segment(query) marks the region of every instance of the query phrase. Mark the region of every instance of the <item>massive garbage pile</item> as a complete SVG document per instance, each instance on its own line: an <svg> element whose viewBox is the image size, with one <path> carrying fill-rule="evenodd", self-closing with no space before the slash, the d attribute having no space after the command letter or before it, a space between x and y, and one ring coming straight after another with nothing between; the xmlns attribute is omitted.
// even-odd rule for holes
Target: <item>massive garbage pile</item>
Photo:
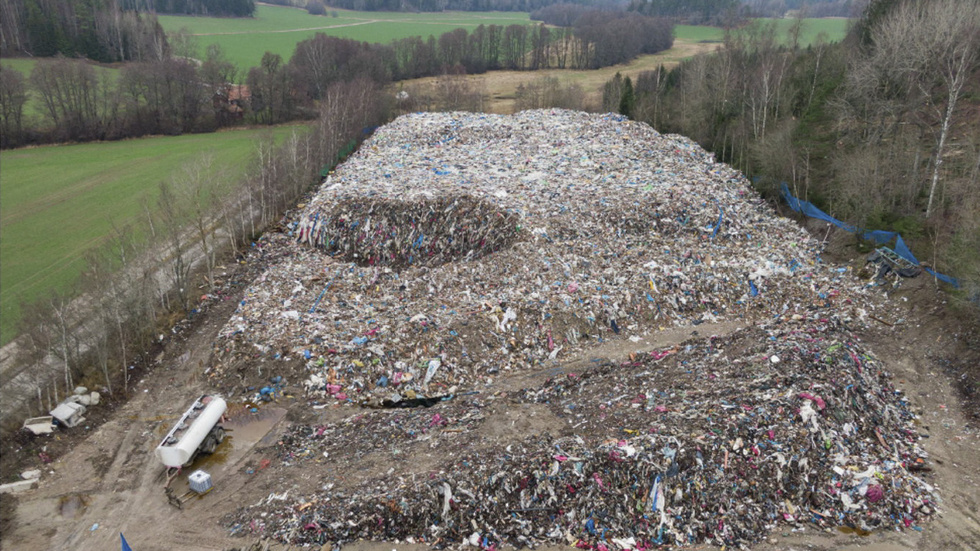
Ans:
<svg viewBox="0 0 980 551"><path fill-rule="evenodd" d="M922 458L908 407L889 383L885 367L848 332L876 307L847 270L822 263L817 244L792 222L776 216L738 173L683 137L660 135L647 126L613 116L561 111L531 111L508 116L461 113L407 115L382 128L326 182L285 233L267 238L260 245L272 265L252 286L218 341L211 377L280 377L303 382L310 406L350 406L352 415L342 422L292 426L279 445L279 469L317 469L317 487L273 494L227 520L233 534L259 534L294 543L342 542L365 538L493 547L561 542L597 549L705 542L738 545L758 540L779 524L870 529L912 526L935 508L933 489L911 470ZM697 336L681 346L631 355L626 362L608 362L515 392L494 385L514 373L553 367L608 340L635 341L669 327L688 326L737 319L746 327L725 337ZM488 438L488 417L506 408L529 408L550 418L554 429L535 435ZM374 471L350 467L360 462L381 466ZM408 460L437 449L439 458ZM355 470L375 473L371 477L345 476Z"/></svg>

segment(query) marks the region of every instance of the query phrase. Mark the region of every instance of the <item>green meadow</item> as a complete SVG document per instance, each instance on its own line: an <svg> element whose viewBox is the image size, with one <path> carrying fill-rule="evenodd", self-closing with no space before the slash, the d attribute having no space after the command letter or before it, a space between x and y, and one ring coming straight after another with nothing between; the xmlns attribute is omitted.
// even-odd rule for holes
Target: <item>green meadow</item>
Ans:
<svg viewBox="0 0 980 551"><path fill-rule="evenodd" d="M804 18L799 40L799 46L805 47L816 43L821 34L826 42L835 42L843 39L848 28L849 20L840 18ZM679 39L700 42L721 42L724 37L725 31L717 27L682 25L675 25L675 37ZM790 29L796 21L792 19L761 19L757 21L767 24L775 20L778 33L784 42L788 42L788 34Z"/></svg>
<svg viewBox="0 0 980 551"><path fill-rule="evenodd" d="M229 60L242 70L258 65L265 51L280 54L286 61L292 56L296 44L319 33L366 42L385 44L397 39L419 36L440 35L458 28L474 29L480 25L530 24L529 14L516 12L455 12L421 13L336 11L338 17L309 15L304 9L258 4L254 18L218 18L171 16L159 16L160 23L168 34L184 29L195 38L197 54L202 58L209 44L219 44Z"/></svg>
<svg viewBox="0 0 980 551"><path fill-rule="evenodd" d="M49 292L70 290L85 266L85 255L102 244L114 226L121 228L144 217L144 201L152 210L158 191L158 184L183 165L210 153L224 178L234 180L242 177L257 138L270 133L280 137L304 126L283 126L275 128L237 130L172 137L156 137L110 142L25 148L0 152L0 279L0 343L6 344L15 335L21 304L41 299Z"/></svg>

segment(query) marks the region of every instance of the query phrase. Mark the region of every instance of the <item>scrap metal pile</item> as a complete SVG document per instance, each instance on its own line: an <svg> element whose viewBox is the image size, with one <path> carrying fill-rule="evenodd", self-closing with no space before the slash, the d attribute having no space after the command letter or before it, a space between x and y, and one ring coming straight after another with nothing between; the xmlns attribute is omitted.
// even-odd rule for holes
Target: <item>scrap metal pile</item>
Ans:
<svg viewBox="0 0 980 551"><path fill-rule="evenodd" d="M909 470L922 456L907 405L889 383L885 369L847 330L876 307L849 272L820 262L817 244L792 222L775 216L738 173L683 137L660 135L647 126L612 116L560 111L531 111L508 116L460 113L407 115L380 129L325 185L290 227L292 235L267 238L263 245L276 259L250 289L217 343L212 376L256 368L270 375L297 363L311 404L366 405L338 424L294 425L280 441L279 467L317 473L318 487L271 495L227 520L231 532L259 534L298 544L366 538L479 546L563 542L596 549L707 542L740 545L761 539L779 523L870 528L911 526L935 507L931 487ZM608 363L511 393L494 384L520 370L551 367L604 341L634 341L670 326L697 326L721 320L738 320L748 327L724 337L690 339L683 346L634 355L625 363ZM502 409L531 407L548 411L555 429L533 437L487 438ZM368 479L342 478L361 461L386 466ZM439 455L422 466L415 458L432 450ZM386 409L410 404L429 408Z"/></svg>

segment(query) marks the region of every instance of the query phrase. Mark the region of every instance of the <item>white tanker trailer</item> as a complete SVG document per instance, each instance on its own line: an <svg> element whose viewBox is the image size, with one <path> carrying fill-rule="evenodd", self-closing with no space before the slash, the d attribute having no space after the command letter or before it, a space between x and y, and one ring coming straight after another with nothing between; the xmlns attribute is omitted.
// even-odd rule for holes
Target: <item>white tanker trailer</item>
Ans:
<svg viewBox="0 0 980 551"><path fill-rule="evenodd" d="M211 454L216 448L224 439L225 431L220 423L227 408L225 400L217 395L203 395L196 400L164 438L155 450L157 458L169 469L179 469L190 464L201 453Z"/></svg>

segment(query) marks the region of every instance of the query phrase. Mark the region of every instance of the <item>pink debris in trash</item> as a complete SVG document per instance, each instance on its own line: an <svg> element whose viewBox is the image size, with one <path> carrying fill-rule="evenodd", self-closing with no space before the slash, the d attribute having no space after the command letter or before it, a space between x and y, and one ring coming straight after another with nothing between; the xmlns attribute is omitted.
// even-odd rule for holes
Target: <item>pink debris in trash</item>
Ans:
<svg viewBox="0 0 980 551"><path fill-rule="evenodd" d="M818 410L823 410L826 406L826 402L821 398L807 392L802 392L797 395L801 398L807 399L815 402L817 406Z"/></svg>
<svg viewBox="0 0 980 551"><path fill-rule="evenodd" d="M884 499L884 491L882 486L876 484L869 486L866 492L865 496L868 501L872 503L875 503L883 499Z"/></svg>
<svg viewBox="0 0 980 551"><path fill-rule="evenodd" d="M597 473L593 473L593 478L598 485L600 489L600 490L604 490L604 484L599 474Z"/></svg>

